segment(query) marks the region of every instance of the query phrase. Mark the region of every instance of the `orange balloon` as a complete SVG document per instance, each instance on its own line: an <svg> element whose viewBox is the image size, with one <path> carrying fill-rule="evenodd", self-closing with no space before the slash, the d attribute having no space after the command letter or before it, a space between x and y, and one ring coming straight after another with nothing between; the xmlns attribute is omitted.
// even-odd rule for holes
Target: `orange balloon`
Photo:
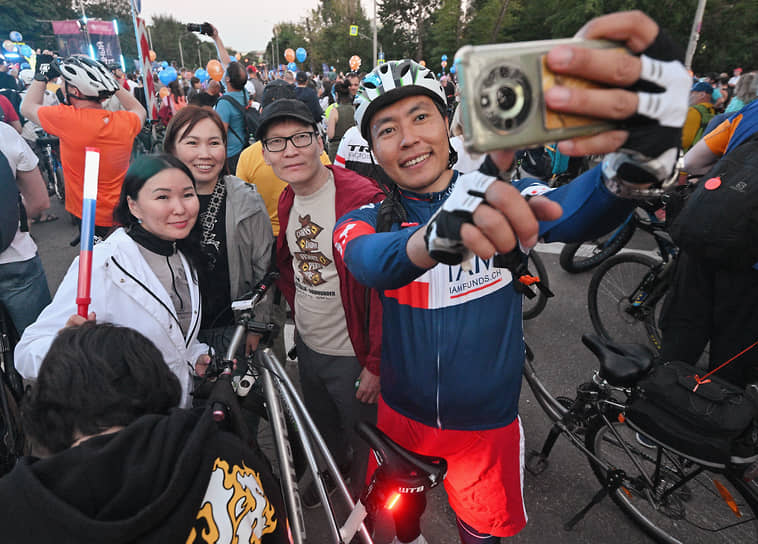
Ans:
<svg viewBox="0 0 758 544"><path fill-rule="evenodd" d="M295 52L292 48L287 48L284 53L285 58L289 64L289 62L294 62L295 60Z"/></svg>
<svg viewBox="0 0 758 544"><path fill-rule="evenodd" d="M170 93L170 91L168 87L162 87L159 91L159 97L162 99L169 95Z"/></svg>
<svg viewBox="0 0 758 544"><path fill-rule="evenodd" d="M361 65L361 60L359 56L357 55L353 55L349 60L349 64L352 71L357 71Z"/></svg>
<svg viewBox="0 0 758 544"><path fill-rule="evenodd" d="M152 50L149 50L149 58L151 62L154 62L156 60L157 56L156 52Z"/></svg>
<svg viewBox="0 0 758 544"><path fill-rule="evenodd" d="M216 81L220 81L223 77L224 71L222 64L216 59L211 59L206 66L206 70L212 79Z"/></svg>

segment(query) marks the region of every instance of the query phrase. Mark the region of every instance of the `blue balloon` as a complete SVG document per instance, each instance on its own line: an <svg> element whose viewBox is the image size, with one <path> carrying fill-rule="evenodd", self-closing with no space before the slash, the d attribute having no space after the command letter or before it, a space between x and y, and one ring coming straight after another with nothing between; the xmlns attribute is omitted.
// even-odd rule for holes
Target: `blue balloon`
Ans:
<svg viewBox="0 0 758 544"><path fill-rule="evenodd" d="M168 67L169 65L167 61L163 61L162 60L161 65L164 69Z"/></svg>
<svg viewBox="0 0 758 544"><path fill-rule="evenodd" d="M23 57L28 58L32 56L33 52L32 48L28 45L24 45L20 47L19 51Z"/></svg>
<svg viewBox="0 0 758 544"><path fill-rule="evenodd" d="M176 80L178 76L176 69L172 67L168 67L163 70L159 73L159 78L161 82L165 85L167 85L172 82Z"/></svg>
<svg viewBox="0 0 758 544"><path fill-rule="evenodd" d="M22 64L21 62L20 69L22 70L26 69L30 69L30 67L29 63L25 62L23 62Z"/></svg>
<svg viewBox="0 0 758 544"><path fill-rule="evenodd" d="M290 62L287 66L288 70L293 71L297 71L297 64L294 62Z"/></svg>
<svg viewBox="0 0 758 544"><path fill-rule="evenodd" d="M449 71L451 74L455 74L456 72L456 67L454 64L450 67Z"/></svg>
<svg viewBox="0 0 758 544"><path fill-rule="evenodd" d="M442 62L443 61L447 61L448 60L448 56L445 54L444 53L441 57Z"/></svg>
<svg viewBox="0 0 758 544"><path fill-rule="evenodd" d="M23 41L23 38L20 32L16 31L12 31L9 35L10 39L15 42L19 42Z"/></svg>
<svg viewBox="0 0 758 544"><path fill-rule="evenodd" d="M208 81L210 77L208 73L205 69L201 68L198 68L195 72L195 77L197 77L200 81L204 83Z"/></svg>
<svg viewBox="0 0 758 544"><path fill-rule="evenodd" d="M307 53L305 49L303 47L299 47L296 51L296 60L301 63L305 61L307 57Z"/></svg>

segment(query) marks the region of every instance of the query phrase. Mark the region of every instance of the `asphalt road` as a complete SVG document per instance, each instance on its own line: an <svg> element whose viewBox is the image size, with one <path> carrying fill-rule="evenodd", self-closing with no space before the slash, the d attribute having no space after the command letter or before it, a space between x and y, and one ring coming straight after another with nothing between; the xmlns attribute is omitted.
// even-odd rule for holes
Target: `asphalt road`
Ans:
<svg viewBox="0 0 758 544"><path fill-rule="evenodd" d="M524 483L528 524L522 532L509 541L515 544L539 544L557 542L568 544L616 542L627 544L651 542L608 498L597 506L571 531L564 531L563 524L590 501L600 487L583 455L564 438L560 438L553 450L547 470L537 477L525 472ZM555 294L541 315L525 324L526 339L536 356L535 364L543 381L550 390L559 395L573 396L577 385L589 379L595 366L594 358L580 342L581 335L592 330L586 307L587 286L592 273L571 276L558 266L557 252L560 246L552 245L538 248L548 268L551 288ZM31 227L38 246L53 293L79 249L68 246L78 231L66 218L61 203L54 199L52 211L60 217L59 221ZM430 544L453 544L458 542L453 513L447 505L443 489L439 488L430 493L427 510L422 521L423 531ZM549 421L534 400L527 386L523 388L520 405L521 417L526 436L526 449L539 449L549 429ZM319 509L306 513L309 542L328 542L328 535ZM647 250L653 249L652 239L642 233L631 242L630 247ZM376 540L379 544L391 541L391 527L380 523Z"/></svg>

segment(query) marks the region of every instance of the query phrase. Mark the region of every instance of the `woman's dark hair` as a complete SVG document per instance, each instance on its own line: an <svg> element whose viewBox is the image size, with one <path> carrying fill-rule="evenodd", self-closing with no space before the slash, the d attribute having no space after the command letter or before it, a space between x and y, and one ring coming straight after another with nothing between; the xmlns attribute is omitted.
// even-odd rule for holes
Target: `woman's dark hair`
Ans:
<svg viewBox="0 0 758 544"><path fill-rule="evenodd" d="M322 83L323 87L323 92L322 96L328 96L328 103L330 104L334 103L334 97L332 93L334 82L326 78Z"/></svg>
<svg viewBox="0 0 758 544"><path fill-rule="evenodd" d="M337 98L337 104L351 104L353 99L353 98L350 92L350 87L348 83L343 81L336 81L333 87Z"/></svg>
<svg viewBox="0 0 758 544"><path fill-rule="evenodd" d="M216 111L212 109L193 105L188 105L174 114L166 129L163 144L164 152L175 156L176 151L176 144L190 133L195 126L201 121L205 119L210 119L219 129L223 140L224 148L226 148L227 142L227 133L222 120ZM226 173L224 169L221 174Z"/></svg>
<svg viewBox="0 0 758 544"><path fill-rule="evenodd" d="M168 84L168 89L169 87L170 93L174 96L175 100L181 97L184 96L183 90L178 80L174 80Z"/></svg>
<svg viewBox="0 0 758 544"><path fill-rule="evenodd" d="M239 91L243 90L247 81L247 73L244 66L240 62L232 61L227 67L226 71L230 86Z"/></svg>
<svg viewBox="0 0 758 544"><path fill-rule="evenodd" d="M114 222L128 230L138 223L137 218L133 216L129 208L128 198L136 201L140 190L148 180L160 172L167 169L177 169L183 171L196 187L196 182L189 168L180 160L172 155L164 153L164 154L141 156L135 159L131 164L126 174L122 187L119 200L113 212ZM176 241L176 246L189 260L195 273L205 270L206 260L200 246L201 232L201 225L198 217L190 233L186 238ZM191 106L187 106L175 115L177 116Z"/></svg>
<svg viewBox="0 0 758 544"><path fill-rule="evenodd" d="M143 335L132 329L106 323L98 324L87 322L81 326L63 328L53 342L41 365L38 378L22 405L21 414L23 428L32 439L51 454L59 452L71 446L78 436L94 435L115 426L127 426L143 415L152 414L165 414L180 403L182 393L179 381L166 364L158 348Z"/></svg>

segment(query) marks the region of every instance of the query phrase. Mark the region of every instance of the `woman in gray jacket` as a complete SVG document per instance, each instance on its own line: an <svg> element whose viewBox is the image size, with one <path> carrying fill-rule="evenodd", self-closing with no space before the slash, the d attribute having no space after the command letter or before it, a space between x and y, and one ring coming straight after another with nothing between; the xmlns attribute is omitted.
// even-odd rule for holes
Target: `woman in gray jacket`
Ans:
<svg viewBox="0 0 758 544"><path fill-rule="evenodd" d="M180 159L191 171L197 183L197 190L200 201L200 215L201 243L207 258L203 281L203 316L199 338L219 350L226 351L235 324L230 302L243 297L263 278L270 265L273 240L271 224L263 199L254 186L226 173L226 127L216 112L208 108L187 106L176 113L167 127L164 143L165 151ZM255 317L257 321L268 321L270 312L270 300L258 306ZM248 354L257 349L260 336L249 332L244 351Z"/></svg>

